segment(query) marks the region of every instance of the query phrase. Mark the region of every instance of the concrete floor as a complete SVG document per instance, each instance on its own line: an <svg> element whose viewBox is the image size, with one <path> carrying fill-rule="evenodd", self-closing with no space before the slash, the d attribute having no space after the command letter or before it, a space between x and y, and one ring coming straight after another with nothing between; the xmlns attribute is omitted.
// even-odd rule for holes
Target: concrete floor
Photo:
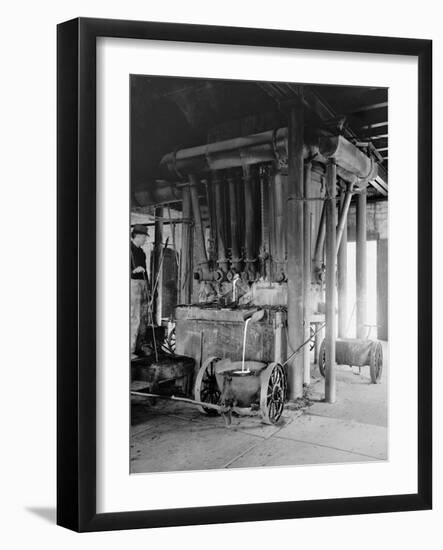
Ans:
<svg viewBox="0 0 443 550"><path fill-rule="evenodd" d="M368 367L363 368L359 376L357 367L352 370L346 366L339 366L337 374L337 402L332 405L323 402L324 382L315 366L311 367L313 378L308 395L313 404L301 411L287 407L280 422L273 426L261 424L257 417L234 418L231 427L227 428L222 417L209 417L200 413L194 406L161 400L154 403L145 399L133 398L133 424L131 428L131 441L130 456L132 473L230 468L240 467L293 465L327 463L362 462L388 459L387 414L387 346L384 346L384 369L382 383L377 385L370 384Z"/></svg>

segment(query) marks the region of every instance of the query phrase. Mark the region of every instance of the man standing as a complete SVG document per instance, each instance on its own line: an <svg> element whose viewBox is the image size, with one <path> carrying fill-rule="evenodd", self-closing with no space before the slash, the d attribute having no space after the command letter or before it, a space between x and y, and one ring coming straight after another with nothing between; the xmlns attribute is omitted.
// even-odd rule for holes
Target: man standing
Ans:
<svg viewBox="0 0 443 550"><path fill-rule="evenodd" d="M132 230L131 237L131 329L131 359L137 358L135 352L141 317L141 307L144 296L148 297L148 277L146 267L146 256L142 247L145 243L147 239L148 233L147 227L140 224L135 224Z"/></svg>

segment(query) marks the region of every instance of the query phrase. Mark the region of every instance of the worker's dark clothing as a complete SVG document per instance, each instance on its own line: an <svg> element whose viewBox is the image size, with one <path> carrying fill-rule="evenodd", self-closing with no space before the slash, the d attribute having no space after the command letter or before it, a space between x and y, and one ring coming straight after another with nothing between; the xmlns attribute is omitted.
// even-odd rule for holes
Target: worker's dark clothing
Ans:
<svg viewBox="0 0 443 550"><path fill-rule="evenodd" d="M148 298L149 287L148 278L146 271L146 255L142 248L137 246L131 241L131 354L134 354L136 347L138 334L140 326L142 307L142 302ZM146 272L133 273L133 270L137 267L143 267Z"/></svg>
<svg viewBox="0 0 443 550"><path fill-rule="evenodd" d="M140 279L142 280L147 279L146 268L146 256L144 250L140 247L136 246L131 240L131 279ZM140 272L138 273L133 273L133 270L137 267L143 267L145 273Z"/></svg>

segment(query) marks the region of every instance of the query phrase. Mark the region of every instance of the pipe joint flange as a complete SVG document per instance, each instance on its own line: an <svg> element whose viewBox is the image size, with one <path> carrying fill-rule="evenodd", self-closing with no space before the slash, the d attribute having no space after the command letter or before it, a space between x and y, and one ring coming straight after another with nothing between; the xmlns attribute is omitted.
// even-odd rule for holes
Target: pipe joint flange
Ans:
<svg viewBox="0 0 443 550"><path fill-rule="evenodd" d="M257 276L256 271L249 267L244 271L241 274L241 278L243 282L248 283L253 282L256 280Z"/></svg>
<svg viewBox="0 0 443 550"><path fill-rule="evenodd" d="M225 272L221 269L217 269L214 273L214 281L220 283L225 279Z"/></svg>
<svg viewBox="0 0 443 550"><path fill-rule="evenodd" d="M356 191L363 191L367 187L368 183L372 180L377 176L378 172L377 164L374 158L369 156L370 164L370 168L369 172L366 176L361 178L357 176L356 180L354 184Z"/></svg>
<svg viewBox="0 0 443 550"><path fill-rule="evenodd" d="M232 282L235 276L239 274L234 268L231 268L226 274L226 279L228 282Z"/></svg>
<svg viewBox="0 0 443 550"><path fill-rule="evenodd" d="M171 153L172 157L172 171L177 175L180 180L184 180L186 178L185 177L180 171L178 168L177 163L177 156L178 148Z"/></svg>
<svg viewBox="0 0 443 550"><path fill-rule="evenodd" d="M280 148L278 144L278 135L279 129L274 129L272 136L272 148L273 152L278 168L281 169L287 167L288 164L287 159L287 152L286 148Z"/></svg>

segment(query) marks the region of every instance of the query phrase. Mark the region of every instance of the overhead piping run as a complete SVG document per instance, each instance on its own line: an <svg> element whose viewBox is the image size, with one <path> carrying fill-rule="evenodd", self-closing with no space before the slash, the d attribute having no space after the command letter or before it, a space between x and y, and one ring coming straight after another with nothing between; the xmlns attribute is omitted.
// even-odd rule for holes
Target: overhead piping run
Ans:
<svg viewBox="0 0 443 550"><path fill-rule="evenodd" d="M286 127L247 136L230 139L168 153L162 159L160 165L164 170L165 176L185 179L188 173L198 173L238 167L266 162L286 160L288 156L288 131ZM303 145L303 155L304 159L315 157L316 161L326 163L326 159L333 158L337 166L337 175L345 181L351 181L356 175L359 179L358 186L365 185L377 177L377 164L343 136L319 137L319 144Z"/></svg>
<svg viewBox="0 0 443 550"><path fill-rule="evenodd" d="M333 159L336 165L345 170L347 174L352 175L355 184L355 188L359 190L366 188L369 182L377 177L378 173L377 165L373 158L369 157L354 145L341 135L329 137L321 137L319 141L319 153L326 159ZM344 178L341 172L337 171L338 175L349 182L349 176ZM357 180L354 179L357 175Z"/></svg>
<svg viewBox="0 0 443 550"><path fill-rule="evenodd" d="M270 130L248 136L230 139L190 148L184 149L169 153L162 158L160 165L166 169L167 174L182 178L188 173L195 173L240 167L246 164L254 164L276 160L280 154L287 156L287 128L281 128L276 130Z"/></svg>
<svg viewBox="0 0 443 550"><path fill-rule="evenodd" d="M326 159L333 160L336 167L337 175L347 182L347 189L344 203L340 213L340 219L338 223L336 235L336 251L338 251L347 217L353 193L361 191L365 189L370 181L376 178L378 173L378 167L374 160L366 155L350 142L342 136L334 136L330 137L321 137L319 141L319 152L320 156ZM321 277L323 261L323 250L326 232L326 202L322 211L316 243L313 263L314 277L314 281L320 281Z"/></svg>

